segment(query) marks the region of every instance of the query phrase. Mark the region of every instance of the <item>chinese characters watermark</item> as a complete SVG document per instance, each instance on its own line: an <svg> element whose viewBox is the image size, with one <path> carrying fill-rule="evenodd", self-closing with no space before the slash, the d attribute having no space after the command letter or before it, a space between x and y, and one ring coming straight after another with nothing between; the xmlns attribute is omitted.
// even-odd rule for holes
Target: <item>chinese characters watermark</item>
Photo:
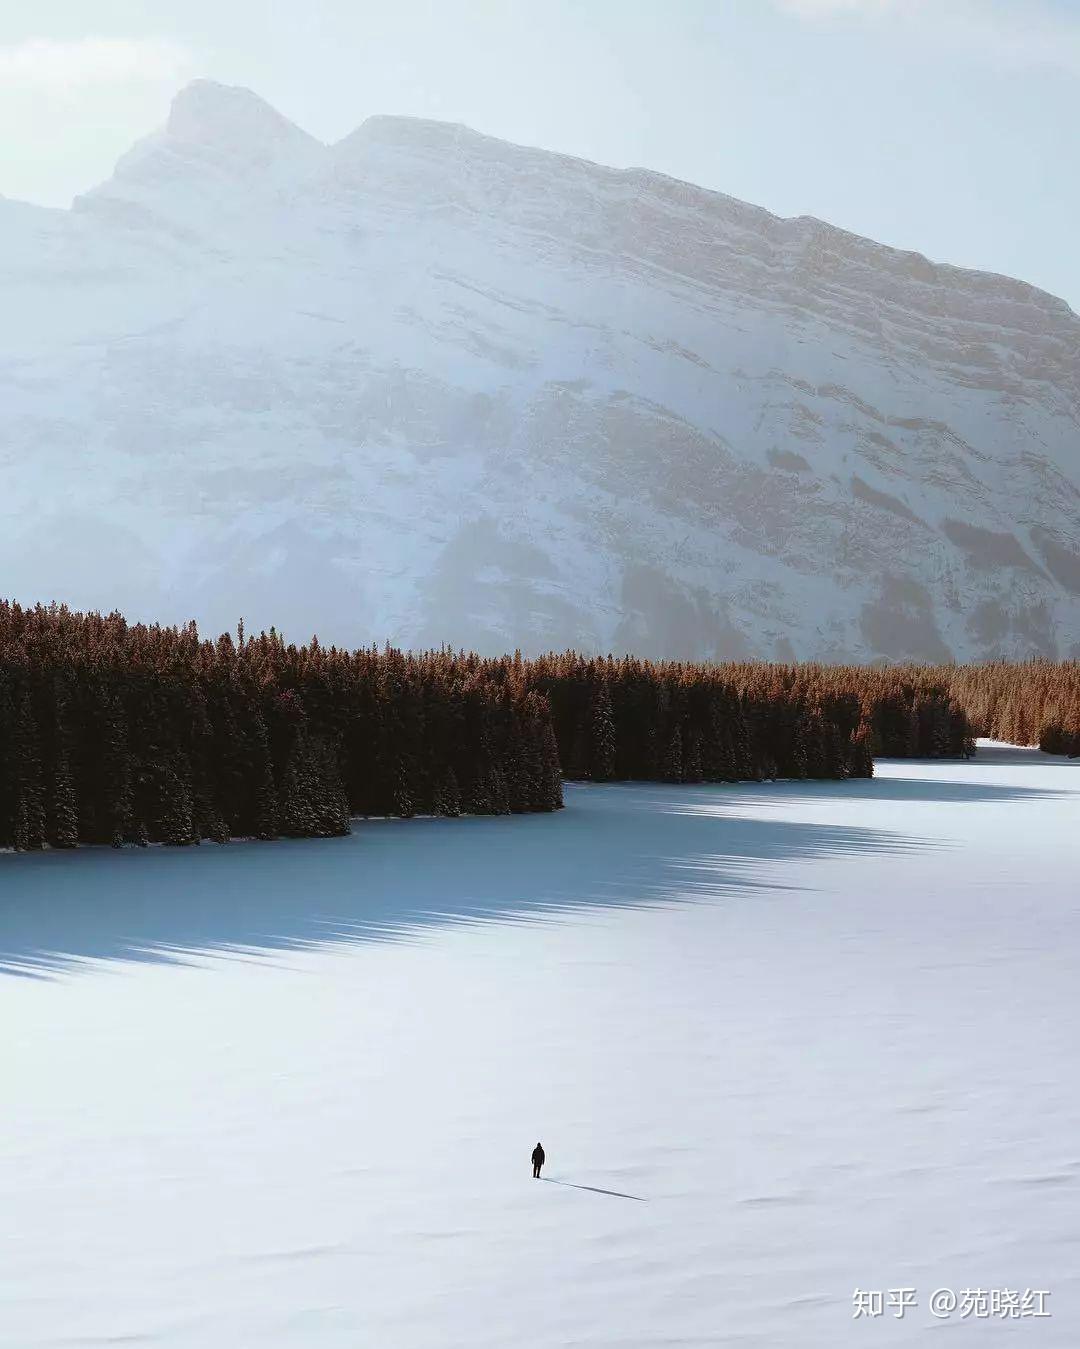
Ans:
<svg viewBox="0 0 1080 1349"><path fill-rule="evenodd" d="M957 1290L944 1287L932 1291L927 1304L931 1315L940 1319L947 1319L955 1314L958 1319L1014 1319L1052 1316L1045 1304L1051 1291L1043 1289L999 1289L965 1288ZM919 1306L916 1289L907 1287L882 1290L855 1289L852 1296L854 1319L882 1317L888 1312L898 1319L904 1318L906 1310Z"/></svg>

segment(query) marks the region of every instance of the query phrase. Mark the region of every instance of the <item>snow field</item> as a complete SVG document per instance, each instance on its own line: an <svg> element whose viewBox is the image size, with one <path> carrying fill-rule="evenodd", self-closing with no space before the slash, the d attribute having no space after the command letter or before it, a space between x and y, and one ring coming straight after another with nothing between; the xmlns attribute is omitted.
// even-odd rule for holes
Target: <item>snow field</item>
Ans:
<svg viewBox="0 0 1080 1349"><path fill-rule="evenodd" d="M1080 764L988 745L972 763L883 763L873 782L703 787L570 787L562 814L501 820L359 822L351 839L0 858L0 1015L4 1029L0 1167L5 1257L0 1268L0 1344L17 1349L126 1343L203 1349L278 1346L394 1349L715 1346L917 1345L938 1325L971 1344L1074 1346L1080 1319L1080 1093L1076 1085ZM926 1299L938 1287L1051 1289L1042 1320L933 1319ZM852 1290L915 1287L919 1305L901 1319L853 1320ZM544 1182L532 1181L528 1156L538 1137L549 1153Z"/></svg>

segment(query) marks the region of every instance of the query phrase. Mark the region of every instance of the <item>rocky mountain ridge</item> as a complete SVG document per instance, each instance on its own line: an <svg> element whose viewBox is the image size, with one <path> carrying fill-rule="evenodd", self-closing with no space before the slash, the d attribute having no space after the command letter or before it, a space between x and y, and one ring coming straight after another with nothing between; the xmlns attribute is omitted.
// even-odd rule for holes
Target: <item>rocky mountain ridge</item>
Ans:
<svg viewBox="0 0 1080 1349"><path fill-rule="evenodd" d="M6 593L219 627L270 625L328 642L638 651L645 655L897 660L1080 653L1080 320L1063 302L1017 280L938 265L805 218L791 220L646 170L614 170L423 120L375 117L333 147L317 142L249 92L200 81L178 94L166 127L132 148L109 180L61 212L0 200L0 465L0 573Z"/></svg>

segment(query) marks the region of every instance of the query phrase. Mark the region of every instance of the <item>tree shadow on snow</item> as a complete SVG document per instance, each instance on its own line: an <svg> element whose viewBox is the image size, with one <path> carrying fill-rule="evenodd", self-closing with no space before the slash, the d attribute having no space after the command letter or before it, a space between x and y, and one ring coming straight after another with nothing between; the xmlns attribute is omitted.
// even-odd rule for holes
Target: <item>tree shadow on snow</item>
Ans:
<svg viewBox="0 0 1080 1349"><path fill-rule="evenodd" d="M660 787L646 783L567 788L567 809L552 815L486 818L357 821L350 837L327 840L286 840L193 848L101 849L0 856L0 974L44 977L99 961L186 963L207 957L262 960L276 953L344 944L414 940L428 927L450 924L540 921L556 913L597 908L639 908L782 889L769 863L926 850L932 843L884 830L769 818L771 807L801 796L898 799L896 780L876 779L864 782L718 787ZM916 799L1012 801L1040 794L1003 788L936 783L954 793Z"/></svg>
<svg viewBox="0 0 1080 1349"><path fill-rule="evenodd" d="M1059 798L1070 793L1066 790L1035 788L979 782L896 776L841 781L779 781L769 785L769 795L765 798L754 797L754 808L789 805L792 801L823 801L836 800L952 804L975 803L996 803L1001 804ZM940 764L942 761L919 761ZM911 761L894 761L898 764Z"/></svg>
<svg viewBox="0 0 1080 1349"><path fill-rule="evenodd" d="M1051 766L1069 767L1080 770L1080 758L1073 758L1063 755L1045 753L1036 747L1024 747L995 742L980 742L973 763L978 766L988 765L1018 767L1036 767L1043 768Z"/></svg>

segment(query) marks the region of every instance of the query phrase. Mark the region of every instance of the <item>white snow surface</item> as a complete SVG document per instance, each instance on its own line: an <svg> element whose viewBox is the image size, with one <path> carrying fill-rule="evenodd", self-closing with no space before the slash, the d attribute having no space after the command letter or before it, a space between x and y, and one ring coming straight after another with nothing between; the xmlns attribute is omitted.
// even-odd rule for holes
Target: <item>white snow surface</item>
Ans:
<svg viewBox="0 0 1080 1349"><path fill-rule="evenodd" d="M616 170L487 138L462 127L400 117L374 117L337 145L321 145L248 91L199 80L178 95L167 125L125 155L112 178L61 212L0 200L0 582L8 595L225 629L276 625L292 638L526 650L567 646L665 656L937 659L1080 652L1080 322L1063 302L1008 278L940 266L806 218L784 220L728 197L638 169Z"/></svg>
<svg viewBox="0 0 1080 1349"><path fill-rule="evenodd" d="M0 1343L13 1349L124 1344L200 1349L483 1349L580 1347L922 1345L934 1325L949 1343L1075 1347L1080 1326L1080 1090L1077 1085L1080 764L985 743L973 763L884 762L874 781L729 787L571 786L566 811L550 817L364 822L345 840L0 857L0 1023L2 1027ZM1047 1319L934 1321L926 1301L937 1288L1050 1289ZM852 1318L854 1289L916 1288L917 1309L872 1324ZM549 1153L543 1182L532 1180L528 1157L538 1137Z"/></svg>

